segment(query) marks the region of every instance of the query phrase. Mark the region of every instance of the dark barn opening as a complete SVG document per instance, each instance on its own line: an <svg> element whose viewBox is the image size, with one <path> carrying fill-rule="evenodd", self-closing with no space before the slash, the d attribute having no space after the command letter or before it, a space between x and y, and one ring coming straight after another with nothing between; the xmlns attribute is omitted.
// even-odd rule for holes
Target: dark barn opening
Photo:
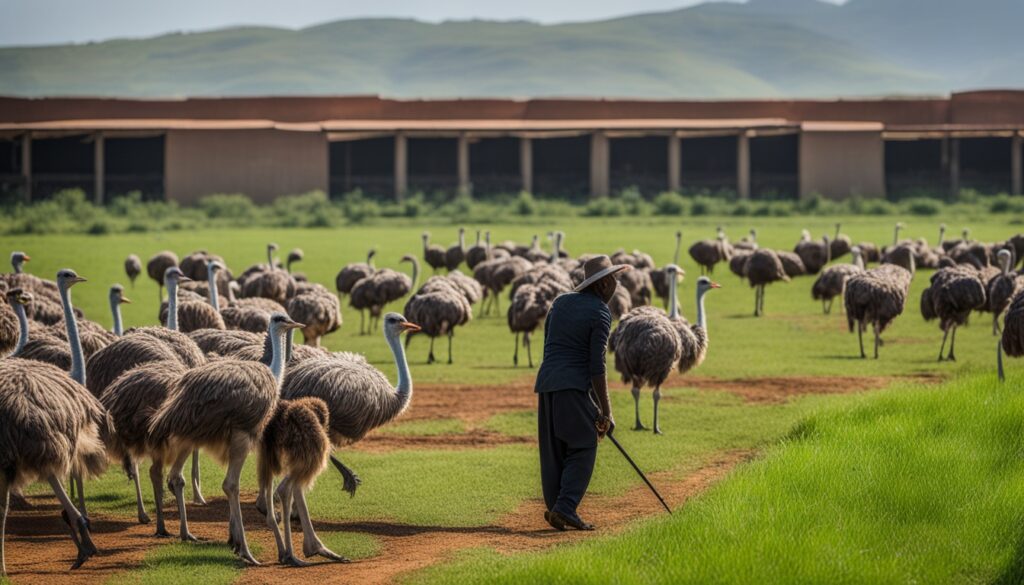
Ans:
<svg viewBox="0 0 1024 585"><path fill-rule="evenodd" d="M91 135L77 135L73 136L47 138L33 137L31 147L32 182L32 195L34 200L50 198L56 192L65 189L77 188L82 189L91 201L94 194L94 172L95 164L94 153L95 141Z"/></svg>
<svg viewBox="0 0 1024 585"><path fill-rule="evenodd" d="M610 160L611 188L613 192L622 190L629 187L636 187L649 199L668 188L668 138L663 136L645 137L615 138L610 140Z"/></svg>
<svg viewBox="0 0 1024 585"><path fill-rule="evenodd" d="M725 192L735 194L737 189L737 158L738 136L719 136L717 137L703 137L683 138L680 145L681 157L681 190L686 193L707 192Z"/></svg>
<svg viewBox="0 0 1024 585"><path fill-rule="evenodd" d="M885 142L885 173L886 187L889 199L898 200L915 196L923 196L945 198L948 190L948 164L944 162L943 149L943 141L939 139L928 139L924 140L890 140Z"/></svg>
<svg viewBox="0 0 1024 585"><path fill-rule="evenodd" d="M339 198L354 190L359 189L365 194L377 198L394 198L394 137L380 137L347 141L332 141L329 145L330 194L332 198Z"/></svg>
<svg viewBox="0 0 1024 585"><path fill-rule="evenodd" d="M591 138L588 134L583 136L539 139L532 140L533 180L533 192L541 196L564 198L577 202L586 201L590 192L590 172Z"/></svg>
<svg viewBox="0 0 1024 585"><path fill-rule="evenodd" d="M988 137L984 138L959 138L960 160L960 184L962 189L973 189L985 194L1008 193L1011 189L1012 174L1011 165L1012 138Z"/></svg>
<svg viewBox="0 0 1024 585"><path fill-rule="evenodd" d="M18 137L0 138L0 203L9 203L23 198L24 184L22 161L22 139Z"/></svg>
<svg viewBox="0 0 1024 585"><path fill-rule="evenodd" d="M754 199L776 200L785 199L793 200L799 198L799 136L795 134L754 137L749 139L750 152L751 196Z"/></svg>
<svg viewBox="0 0 1024 585"><path fill-rule="evenodd" d="M457 154L458 142L456 138L407 138L408 158L408 187L410 192L422 192L428 194L440 192L446 194L454 193L458 186Z"/></svg>
<svg viewBox="0 0 1024 585"><path fill-rule="evenodd" d="M165 141L162 135L152 137L105 137L104 142L104 162L105 194L107 199L134 192L141 192L142 200L164 200L164 155Z"/></svg>
<svg viewBox="0 0 1024 585"><path fill-rule="evenodd" d="M482 138L470 143L470 179L474 196L516 193L523 188L520 163L520 147L521 139L514 137L502 137L500 138Z"/></svg>

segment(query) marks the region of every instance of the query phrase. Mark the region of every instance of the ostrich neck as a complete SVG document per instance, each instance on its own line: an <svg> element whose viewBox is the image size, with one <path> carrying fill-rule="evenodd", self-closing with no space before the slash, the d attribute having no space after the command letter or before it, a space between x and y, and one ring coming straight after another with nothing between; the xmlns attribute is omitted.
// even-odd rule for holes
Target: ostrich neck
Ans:
<svg viewBox="0 0 1024 585"><path fill-rule="evenodd" d="M20 261L12 261L12 266L15 274L21 274L23 271L22 262Z"/></svg>
<svg viewBox="0 0 1024 585"><path fill-rule="evenodd" d="M705 333L705 337L707 337L707 331L706 314L704 304L704 300L707 289L699 289L697 295L697 326L701 328Z"/></svg>
<svg viewBox="0 0 1024 585"><path fill-rule="evenodd" d="M412 277L411 290L415 292L418 282L420 268L418 260L417 261L414 257L411 261L412 265Z"/></svg>
<svg viewBox="0 0 1024 585"><path fill-rule="evenodd" d="M863 260L860 253L854 253L853 255L852 264L862 269L864 268Z"/></svg>
<svg viewBox="0 0 1024 585"><path fill-rule="evenodd" d="M826 255L826 264L828 264L832 261L831 248L830 242L828 238L823 239Z"/></svg>
<svg viewBox="0 0 1024 585"><path fill-rule="evenodd" d="M208 295L210 303L217 312L220 312L219 303L219 292L217 288L216 277L216 271L208 269L208 288L209 290Z"/></svg>
<svg viewBox="0 0 1024 585"><path fill-rule="evenodd" d="M406 407L411 399L413 388L412 380L405 354L403 346L400 341L398 336L390 332L390 329L386 334L386 340L393 354L398 372L398 384L396 388L397 407L396 414Z"/></svg>
<svg viewBox="0 0 1024 585"><path fill-rule="evenodd" d="M168 296L168 303L167 326L168 329L176 331L178 330L178 311L177 292L178 284L174 279L167 282Z"/></svg>
<svg viewBox="0 0 1024 585"><path fill-rule="evenodd" d="M294 339L294 330L290 329L286 335L285 352L285 364L291 361L293 355Z"/></svg>
<svg viewBox="0 0 1024 585"><path fill-rule="evenodd" d="M894 232L893 245L897 244L899 240L899 236L900 228L898 227L894 229Z"/></svg>
<svg viewBox="0 0 1024 585"><path fill-rule="evenodd" d="M676 237L676 243L674 252L673 257L673 264L678 265L680 250L681 252L681 235Z"/></svg>
<svg viewBox="0 0 1024 585"><path fill-rule="evenodd" d="M945 232L945 230L940 228L939 235L939 239L938 244L940 248L944 242Z"/></svg>
<svg viewBox="0 0 1024 585"><path fill-rule="evenodd" d="M669 318L673 320L677 319L679 316L679 306L677 292L677 279L675 274L671 273L667 273L666 275L669 279L669 284L670 292L669 297L670 303Z"/></svg>
<svg viewBox="0 0 1024 585"><path fill-rule="evenodd" d="M17 356L28 342L29 334L29 324L24 305L15 302L14 309L18 319L20 327L19 339L15 349L10 355L13 356Z"/></svg>
<svg viewBox="0 0 1024 585"><path fill-rule="evenodd" d="M465 237L464 232L460 232L458 238L458 243L459 249L465 249Z"/></svg>
<svg viewBox="0 0 1024 585"><path fill-rule="evenodd" d="M285 352L282 346L282 338L286 336L272 327L268 334L271 340L272 354L270 365L270 370L279 387L283 377L285 362Z"/></svg>
<svg viewBox="0 0 1024 585"><path fill-rule="evenodd" d="M267 254L268 266L270 270L274 269L273 255L273 251L272 249L268 247L267 250Z"/></svg>
<svg viewBox="0 0 1024 585"><path fill-rule="evenodd" d="M70 376L76 381L85 386L85 366L83 352L76 319L70 297L70 292L66 286L61 286L59 290L62 302L66 327L71 354L72 362Z"/></svg>
<svg viewBox="0 0 1024 585"><path fill-rule="evenodd" d="M120 301L115 298L110 298L110 304L113 320L113 333L119 337L123 335L123 323L120 305Z"/></svg>

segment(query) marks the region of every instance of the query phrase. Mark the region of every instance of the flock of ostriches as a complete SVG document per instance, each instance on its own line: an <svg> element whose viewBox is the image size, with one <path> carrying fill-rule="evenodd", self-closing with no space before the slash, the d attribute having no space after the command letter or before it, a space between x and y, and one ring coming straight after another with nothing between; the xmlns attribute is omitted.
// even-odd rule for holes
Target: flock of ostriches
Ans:
<svg viewBox="0 0 1024 585"><path fill-rule="evenodd" d="M221 257L200 250L180 260L172 251L150 258L145 270L160 286L160 327L124 328L119 305L130 302L120 284L108 289L113 331L86 319L72 304L71 288L85 279L69 269L60 270L52 282L22 271L28 255L12 253L13 273L0 274L0 358L0 567L4 572L2 531L11 501L29 481L48 481L63 509L62 516L77 550L75 569L98 551L91 538L83 480L102 472L110 460L120 463L135 486L139 523L151 522L143 503L139 461L149 458L156 513L156 537L169 537L163 512L165 484L176 500L181 540L195 540L188 527L184 469L191 458L192 505L203 505L198 454L201 449L227 466L223 487L229 503L228 542L243 561L257 564L246 542L239 491L240 473L249 453L257 452L259 494L256 504L274 535L281 564L304 565L293 550L290 521L294 508L303 532L302 555L345 561L319 541L310 518L304 494L330 461L342 474L345 489L354 495L360 479L331 452L397 417L411 403L412 380L405 354L410 337L424 334L431 340L427 363L435 362L433 339L447 336L450 364L454 331L472 320L472 306L479 303L484 314L500 312L501 296L508 294L507 323L514 336L513 361L518 365L521 345L532 368L531 336L542 326L554 299L581 281L588 254L573 258L563 249L563 233L550 232L551 250L543 250L537 235L529 246L506 242L491 246L489 232L467 248L462 228L456 244L446 249L423 237L422 259L434 273L419 286L420 255L404 255L412 275L373 265L374 254L339 270L333 292L291 270L304 254L293 249L283 265L275 259L276 244L267 246L267 263L252 266L235 278ZM897 223L892 245L854 244L837 227L834 236L815 240L805 231L792 252L758 247L756 231L732 244L720 227L716 238L693 243L688 253L707 275L721 262L755 289L754 315L765 313L765 286L805 274L818 275L811 292L828 314L836 297L841 297L851 332L856 329L864 358L863 333L872 326L876 359L883 330L904 310L913 273L918 266L936 269L919 303L924 319L938 319L944 337L939 359L954 359L955 334L974 310L992 313L1002 375L1002 353L1024 355L1024 276L1014 270L1024 250L1024 235L996 243L946 239L943 225L935 248L922 239L901 239ZM676 291L685 274L678 264L682 234L676 232L674 262L658 269L648 253L615 251L611 261L633 267L618 275L620 285L610 305L618 324L609 341L616 369L631 387L636 406L634 429L644 429L639 412L640 388L654 388L653 430L657 433L660 386L674 369L683 373L701 364L709 347L704 295L719 286L704 275L698 278L696 323L681 316ZM321 349L320 338L338 329L342 322L339 298L360 312L362 334L380 324L398 368L397 387L359 354ZM133 254L124 263L132 285L144 268ZM403 313L383 313L384 306L410 295ZM304 345L292 345L294 329L303 331ZM666 310L651 306L656 295ZM831 264L849 254L853 262ZM69 477L71 494L62 486Z"/></svg>

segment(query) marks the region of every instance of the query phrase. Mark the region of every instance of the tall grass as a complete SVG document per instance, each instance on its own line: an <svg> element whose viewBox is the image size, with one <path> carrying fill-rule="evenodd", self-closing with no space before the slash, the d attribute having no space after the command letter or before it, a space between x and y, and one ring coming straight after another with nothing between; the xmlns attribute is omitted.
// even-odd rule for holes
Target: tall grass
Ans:
<svg viewBox="0 0 1024 585"><path fill-rule="evenodd" d="M422 576L423 582L468 583L961 583L1021 583L1024 579L1024 395L1020 391L1021 377L1001 386L991 375L974 375L936 387L905 387L862 397L857 405L812 416L796 427L786 440L671 517L637 526L626 533L542 554L512 557L486 555Z"/></svg>

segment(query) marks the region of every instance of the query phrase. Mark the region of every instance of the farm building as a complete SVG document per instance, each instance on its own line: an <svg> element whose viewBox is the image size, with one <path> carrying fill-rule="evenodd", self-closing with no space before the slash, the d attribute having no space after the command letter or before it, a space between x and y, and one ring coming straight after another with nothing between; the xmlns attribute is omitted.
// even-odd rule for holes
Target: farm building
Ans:
<svg viewBox="0 0 1024 585"><path fill-rule="evenodd" d="M355 189L382 199L419 191L463 192L478 197L523 190L578 200L608 195L633 185L649 197L663 190L732 192L743 198L849 197L897 197L910 193L943 194L963 188L1020 194L1024 191L1024 91L981 91L955 94L947 98L763 101L665 101L544 99L522 100L394 100L371 97L198 98L179 100L134 100L79 98L0 98L0 194L6 199L40 200L65 187L80 187L98 202L132 191L186 203L211 193L242 192L257 201L318 189L337 196Z"/></svg>

